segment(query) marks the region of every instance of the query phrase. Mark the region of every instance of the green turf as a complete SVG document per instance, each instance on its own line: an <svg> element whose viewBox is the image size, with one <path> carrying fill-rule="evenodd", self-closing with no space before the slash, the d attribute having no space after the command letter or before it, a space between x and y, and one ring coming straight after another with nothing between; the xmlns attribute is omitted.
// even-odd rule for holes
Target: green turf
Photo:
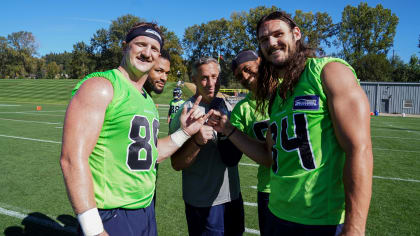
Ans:
<svg viewBox="0 0 420 236"><path fill-rule="evenodd" d="M0 80L0 155L2 167L0 173L0 234L9 235L60 235L64 234L45 226L32 223L33 216L52 222L57 228L74 228L75 222L72 210L67 198L59 165L60 146L63 119L70 92L76 81L28 80ZM373 178L373 193L367 226L367 235L420 235L420 174L418 170L420 166L420 118L384 117L372 117L372 136L374 152L374 176L387 178L389 179ZM181 192L181 172L177 172L172 169L168 160L160 164L157 191L156 213L159 235L188 235ZM256 186L256 167L240 165L241 189L245 202L256 203L256 190L251 186ZM245 206L246 228L258 230L257 208L253 206ZM175 84L170 82L162 95L154 95L157 104L168 104ZM167 122L161 122L159 137L166 135L168 128ZM161 118L166 117L168 106L158 106ZM21 214L16 216L9 216L6 210ZM248 158L244 157L241 162L252 163ZM184 89L185 98L192 94ZM42 106L42 111L36 111L36 106ZM399 178L404 180L393 180L388 178ZM51 141L45 143L38 140Z"/></svg>

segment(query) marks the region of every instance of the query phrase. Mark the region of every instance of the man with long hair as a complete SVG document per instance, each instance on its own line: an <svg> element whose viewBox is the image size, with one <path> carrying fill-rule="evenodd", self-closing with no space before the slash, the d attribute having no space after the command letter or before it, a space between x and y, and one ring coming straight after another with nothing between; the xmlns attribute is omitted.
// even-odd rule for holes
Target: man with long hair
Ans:
<svg viewBox="0 0 420 236"><path fill-rule="evenodd" d="M88 236L97 235L157 235L156 221L153 200L156 176L156 160L165 158L171 155L186 141L199 130L211 112L205 117L196 109L201 97L197 98L197 102L189 112L183 111L180 119L181 127L170 136L158 140L159 124L158 112L149 94L144 90L143 86L159 55L164 42L161 31L157 25L152 23L138 23L129 31L123 43L123 56L120 66L116 69L90 74L77 84L66 112L63 130L63 142L60 162L70 202L81 226L80 234Z"/></svg>
<svg viewBox="0 0 420 236"><path fill-rule="evenodd" d="M257 84L258 69L261 58L252 50L244 50L239 52L232 62L231 68L236 80L241 83L244 88L249 90L247 96L236 104L231 114L230 121L237 129L258 140L265 141L265 135L268 128L269 117L266 111L262 113L256 110L256 102L255 95L258 89ZM264 233L266 218L267 213L268 215L268 205L270 189L270 169L260 164L258 168L257 179L258 179L257 186L258 219L260 232L262 236L267 235Z"/></svg>
<svg viewBox="0 0 420 236"><path fill-rule="evenodd" d="M259 163L271 167L271 173L269 207L270 212L266 226L267 235L356 235L364 235L371 195L373 160L370 131L369 103L365 94L359 85L353 68L346 62L337 58L316 58L312 50L306 47L302 41L302 36L299 28L289 15L283 12L274 12L261 18L257 25L257 36L262 59L259 69L257 99L258 109L262 112L268 98L270 124L265 143L258 143L237 130L228 122L226 116L221 116L220 123L214 128L228 135L230 140L244 153Z"/></svg>

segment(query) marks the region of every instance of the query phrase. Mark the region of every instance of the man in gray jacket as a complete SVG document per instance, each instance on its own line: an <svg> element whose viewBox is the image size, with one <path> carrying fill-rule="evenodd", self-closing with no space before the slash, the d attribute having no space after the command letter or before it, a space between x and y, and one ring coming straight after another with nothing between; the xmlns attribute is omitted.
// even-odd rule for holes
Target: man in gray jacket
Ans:
<svg viewBox="0 0 420 236"><path fill-rule="evenodd" d="M243 201L241 196L239 178L237 165L242 154L227 138L217 133L211 125L217 123L210 118L204 126L171 157L172 166L177 171L182 170L183 196L189 233L191 235L242 235L244 231L244 216ZM201 58L193 64L192 73L193 81L197 87L195 95L188 99L182 106L192 107L197 97L201 94L202 98L199 107L203 113L211 109L229 116L232 108L224 99L216 97L219 85L220 66L215 58ZM175 132L179 127L180 112L178 112L171 123L170 128L170 133Z"/></svg>

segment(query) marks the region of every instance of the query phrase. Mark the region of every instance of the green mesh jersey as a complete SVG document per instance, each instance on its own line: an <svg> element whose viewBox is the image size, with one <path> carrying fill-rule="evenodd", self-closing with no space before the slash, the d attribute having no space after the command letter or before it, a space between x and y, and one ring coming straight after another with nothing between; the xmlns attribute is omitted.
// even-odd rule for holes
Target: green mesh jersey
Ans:
<svg viewBox="0 0 420 236"><path fill-rule="evenodd" d="M108 71L92 73L79 82L73 91L73 96L85 80L94 77L102 77L108 79L112 84L114 91L113 98L106 110L103 125L97 142L89 158L89 163L93 178L95 200L98 208L107 209L118 208L133 209L144 208L150 205L154 194L156 174L155 165L158 153L156 148L159 125L158 112L150 96L145 91L142 95L124 76L118 69Z"/></svg>
<svg viewBox="0 0 420 236"><path fill-rule="evenodd" d="M268 128L268 123L269 119L268 115L264 115L256 111L256 102L253 98L251 92L247 96L236 104L231 114L230 121L237 128L251 137L264 141L265 141L265 135ZM260 192L270 193L270 169L264 166L259 165L257 176L258 182L257 186L257 190Z"/></svg>
<svg viewBox="0 0 420 236"><path fill-rule="evenodd" d="M306 66L294 90L293 94L284 101L277 95L273 104L270 119L270 127L275 143L273 147L273 156L274 162L271 173L271 192L269 202L269 208L273 214L282 219L298 223L312 225L335 225L344 222L344 203L343 170L345 159L345 155L336 138L333 125L328 108L326 95L323 90L320 75L323 68L328 62L339 62L344 64L354 71L345 61L335 58L311 58L306 61Z"/></svg>
<svg viewBox="0 0 420 236"><path fill-rule="evenodd" d="M170 102L169 106L170 104L169 113L168 111L168 115L172 121L173 117L174 118L176 113L184 102L184 100L180 99L174 99Z"/></svg>

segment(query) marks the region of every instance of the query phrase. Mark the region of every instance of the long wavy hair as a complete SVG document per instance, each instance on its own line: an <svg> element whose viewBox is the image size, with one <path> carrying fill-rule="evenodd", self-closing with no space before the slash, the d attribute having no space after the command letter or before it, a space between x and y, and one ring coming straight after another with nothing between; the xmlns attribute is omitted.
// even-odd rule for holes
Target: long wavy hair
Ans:
<svg viewBox="0 0 420 236"><path fill-rule="evenodd" d="M277 92L284 102L288 94L293 94L293 90L299 79L301 74L305 68L306 59L316 57L315 50L305 45L302 38L296 41L295 52L290 57L282 69L284 69L285 73L279 82L279 71L278 73L279 66L275 66L262 55L261 47L259 44L259 52L262 59L259 68L257 83L258 87L257 93L255 94L257 103L257 110L265 114L268 105L268 113L271 114L271 109ZM258 38L258 33L260 28L264 22L277 19L277 20L281 20L288 24L291 32L296 27L298 27L288 14L282 11L276 11L261 18L258 22L256 32Z"/></svg>

